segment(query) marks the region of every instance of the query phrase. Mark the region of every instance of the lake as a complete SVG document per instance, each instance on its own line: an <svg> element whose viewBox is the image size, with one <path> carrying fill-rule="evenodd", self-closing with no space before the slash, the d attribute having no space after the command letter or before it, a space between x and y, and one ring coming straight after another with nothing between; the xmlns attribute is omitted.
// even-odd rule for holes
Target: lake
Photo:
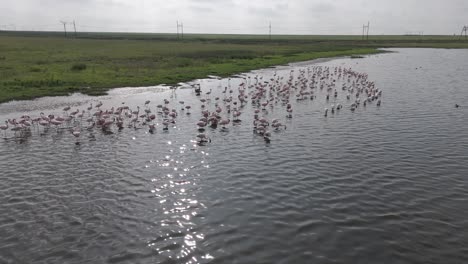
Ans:
<svg viewBox="0 0 468 264"><path fill-rule="evenodd" d="M103 110L124 105L135 111L137 105L154 113L165 98L171 108L177 109L176 121L163 130L162 118L157 116L154 134L145 127L106 131L82 129L78 140L66 129L34 127L24 138L13 138L13 131L7 131L7 138L0 141L0 263L467 263L468 254L468 50L424 49L391 49L391 53L368 56L361 59L342 58L293 64L250 72L232 78L196 80L177 89L158 87L113 89L108 96L96 97L76 95L0 104L0 122L27 114L37 118L40 113L62 115L64 106L82 110L101 101ZM336 81L337 96L326 99L327 90L315 88L316 99L291 100L293 118L287 118L286 108L279 102L272 102L263 109L248 101L241 109L241 122L231 122L224 128L206 128L204 133L212 141L199 144L197 124L201 116L201 98L207 99L206 110L215 111L215 101L224 106L230 93L236 99L240 83L244 83L251 98L255 83L269 85L277 81L284 85L290 77L294 87L302 76L309 80L314 73L328 68L332 74L336 67L366 74L382 93L380 107L373 101L352 111L341 85L347 80ZM276 118L287 129L271 130L270 143L253 130L254 109L270 121ZM191 86L200 84L202 95L197 97ZM331 114L332 105L342 104L344 108ZM228 116L224 107L220 115Z"/></svg>

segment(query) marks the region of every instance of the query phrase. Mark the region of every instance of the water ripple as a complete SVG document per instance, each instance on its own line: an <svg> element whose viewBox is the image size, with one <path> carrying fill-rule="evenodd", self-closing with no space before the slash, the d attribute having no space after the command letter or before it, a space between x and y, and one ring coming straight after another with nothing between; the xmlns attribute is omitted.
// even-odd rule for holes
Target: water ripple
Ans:
<svg viewBox="0 0 468 264"><path fill-rule="evenodd" d="M101 133L87 133L82 144L76 146L71 135L57 132L29 138L25 141L5 140L0 141L0 263L464 263L468 261L467 210L468 165L466 107L455 110L454 103L467 104L467 53L463 50L400 49L395 53L372 56L359 60L343 59L321 62L322 66L341 66L367 73L383 91L382 107L360 107L353 113L347 109L325 118L322 110L330 105L319 95L316 100L294 102L294 118L285 120L286 112L277 107L261 112L270 118L279 118L287 125L287 130L273 131L270 144L252 133L252 117L243 113L241 125L231 126L224 131L207 129L213 142L200 147L196 142L199 102L192 89L166 90L159 88L143 88L136 91L118 90L106 97L92 98L78 95L62 98L35 100L29 105L14 103L0 105L0 119L11 118L23 112L59 111L64 105L83 106L100 99L107 106L124 100L131 106L140 105L149 98L155 103L167 98L174 102L182 100L193 105L193 115L180 114L177 123L165 132L158 130L153 135L147 131L127 129L108 135ZM247 77L262 76L267 79L276 74L289 77L291 68L306 69L310 63L244 73L240 78L197 80L205 92L212 88L212 97L219 96L225 86L235 87ZM254 111L249 103L243 111ZM338 97L337 101L346 105L346 100Z"/></svg>

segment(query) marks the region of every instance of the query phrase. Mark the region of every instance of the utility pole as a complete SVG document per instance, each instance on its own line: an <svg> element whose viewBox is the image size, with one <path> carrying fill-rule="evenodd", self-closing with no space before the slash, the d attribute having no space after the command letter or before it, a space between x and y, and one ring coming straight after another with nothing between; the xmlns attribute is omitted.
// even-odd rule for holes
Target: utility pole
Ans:
<svg viewBox="0 0 468 264"><path fill-rule="evenodd" d="M73 20L74 32L75 39L77 36L76 27L75 20Z"/></svg>
<svg viewBox="0 0 468 264"><path fill-rule="evenodd" d="M182 21L179 25L178 19L176 22L177 32L177 39L182 38L183 38L183 25Z"/></svg>
<svg viewBox="0 0 468 264"><path fill-rule="evenodd" d="M362 40L364 40L365 30L365 25L363 25L362 30Z"/></svg>
<svg viewBox="0 0 468 264"><path fill-rule="evenodd" d="M62 22L64 29L64 34L66 38L67 36L66 26L67 22L63 21L60 21L61 24Z"/></svg>
<svg viewBox="0 0 468 264"><path fill-rule="evenodd" d="M179 39L179 24L177 19L176 23L177 31L177 39Z"/></svg>
<svg viewBox="0 0 468 264"><path fill-rule="evenodd" d="M271 40L271 22L270 20L269 27L269 40Z"/></svg>
<svg viewBox="0 0 468 264"><path fill-rule="evenodd" d="M370 23L368 20L367 31L366 38L368 41L369 35L369 31Z"/></svg>
<svg viewBox="0 0 468 264"><path fill-rule="evenodd" d="M467 37L468 26L464 26L462 29L460 36L460 40L462 37L464 33L465 36L465 40Z"/></svg>
<svg viewBox="0 0 468 264"><path fill-rule="evenodd" d="M363 27L362 35L362 39L363 41L366 36L366 40L368 40L369 30L370 24L369 20L367 25L364 24Z"/></svg>

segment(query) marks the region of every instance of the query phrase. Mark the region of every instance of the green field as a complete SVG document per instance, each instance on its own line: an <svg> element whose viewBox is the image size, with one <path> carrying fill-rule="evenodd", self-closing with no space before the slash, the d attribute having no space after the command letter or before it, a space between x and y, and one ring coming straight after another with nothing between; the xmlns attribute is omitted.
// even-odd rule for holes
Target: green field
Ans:
<svg viewBox="0 0 468 264"><path fill-rule="evenodd" d="M369 40L361 40L361 36L309 36L273 35L271 41L266 35L228 35L186 34L183 39L177 39L176 34L114 33L79 33L77 38L64 36L59 32L4 32L0 33L0 103L17 99L29 99L42 96L57 95L64 95L77 91L93 95L103 94L110 88L126 86L147 86L159 84L167 84L171 85L210 75L226 76L255 69L298 61L337 56L371 54L379 52L377 48L394 47L468 48L468 41L454 36L369 36Z"/></svg>

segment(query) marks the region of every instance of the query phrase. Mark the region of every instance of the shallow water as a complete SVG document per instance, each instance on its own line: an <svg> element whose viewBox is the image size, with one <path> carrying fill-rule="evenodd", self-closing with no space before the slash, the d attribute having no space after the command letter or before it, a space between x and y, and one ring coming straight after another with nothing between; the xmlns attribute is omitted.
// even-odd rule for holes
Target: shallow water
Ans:
<svg viewBox="0 0 468 264"><path fill-rule="evenodd" d="M142 105L149 99L153 107L167 97L175 107L180 99L193 106L191 116L180 111L177 123L164 133L159 125L156 133L151 134L145 129L127 129L107 135L97 132L83 133L78 146L70 133L50 131L42 136L36 133L24 140L0 140L0 263L465 263L468 259L468 161L468 74L468 50L397 49L398 52L371 56L361 59L337 59L317 65L352 67L355 71L368 73L370 78L383 93L382 106L369 105L350 112L347 101L340 96L339 100L346 108L333 115L323 116L324 107L331 107L320 93L315 101L294 102L294 117L286 120L285 112L277 107L268 109L267 118L278 118L287 125L287 129L272 133L270 145L252 132L252 105L246 105L240 125L231 125L226 129L206 130L213 142L200 146L195 144L200 104L192 89L166 90L162 88L113 91L109 96L95 98L78 95L0 105L0 120L17 117L25 113L36 116L41 112L60 112L65 105L82 108L101 99L105 107L118 106L124 101L129 106ZM213 89L211 97L220 96L224 86L237 87L242 78L198 80L204 92ZM252 72L244 76L269 78L275 74L289 76L290 70L311 66L313 62ZM456 110L455 102L463 106Z"/></svg>

